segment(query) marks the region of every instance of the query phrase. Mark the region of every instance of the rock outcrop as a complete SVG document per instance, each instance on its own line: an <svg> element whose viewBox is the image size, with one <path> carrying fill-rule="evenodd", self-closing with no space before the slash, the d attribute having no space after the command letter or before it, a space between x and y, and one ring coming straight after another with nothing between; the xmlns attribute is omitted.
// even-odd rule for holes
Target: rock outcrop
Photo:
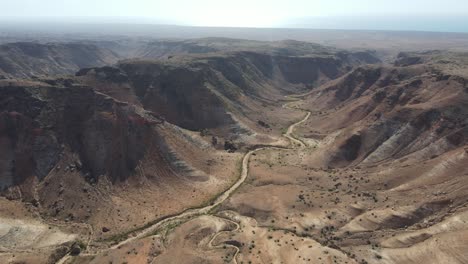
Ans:
<svg viewBox="0 0 468 264"><path fill-rule="evenodd" d="M326 113L326 119L320 118L309 125L317 124L327 131L335 131L340 130L339 136L335 138L329 151L326 155L329 166L346 166L359 163L370 164L411 156L418 159L424 159L437 156L466 144L468 139L468 110L466 106L468 101L468 95L466 89L467 80L461 76L448 74L436 67L431 67L426 64L396 67L366 66L360 67L337 80L323 87L310 95L309 104L314 105L314 110Z"/></svg>
<svg viewBox="0 0 468 264"><path fill-rule="evenodd" d="M26 86L18 86L14 84L0 87L2 98L0 105L0 131L2 142L1 150L2 156L0 178L2 188L20 184L27 178L35 176L42 179L54 168L64 152L68 151L79 155L80 166L71 166L81 170L86 177L96 179L101 175L107 175L114 181L120 181L129 176L145 153L146 147L155 136L151 126L159 121L138 114L132 106L117 101L105 95L96 92L88 87L72 86L71 88L41 84Z"/></svg>
<svg viewBox="0 0 468 264"><path fill-rule="evenodd" d="M96 87L102 92L126 101L141 104L145 109L158 113L168 121L184 128L192 130L213 129L221 129L232 134L246 133L232 116L255 120L249 115L255 107L253 103L276 104L275 100L282 100L283 95L293 92L303 92L326 81L337 78L354 66L379 61L371 54L339 52L335 54L303 56L284 56L245 51L215 55L181 56L162 61L134 60L120 62L117 68L98 68L84 69L78 72L77 76L89 84L99 83Z"/></svg>

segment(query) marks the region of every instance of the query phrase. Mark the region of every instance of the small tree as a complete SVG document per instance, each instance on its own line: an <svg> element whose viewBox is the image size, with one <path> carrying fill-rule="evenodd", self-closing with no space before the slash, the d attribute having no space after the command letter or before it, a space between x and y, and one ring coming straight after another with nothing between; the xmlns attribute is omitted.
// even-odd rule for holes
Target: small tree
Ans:
<svg viewBox="0 0 468 264"><path fill-rule="evenodd" d="M200 130L200 135L203 137L207 135L208 135L209 132L208 129L204 128Z"/></svg>

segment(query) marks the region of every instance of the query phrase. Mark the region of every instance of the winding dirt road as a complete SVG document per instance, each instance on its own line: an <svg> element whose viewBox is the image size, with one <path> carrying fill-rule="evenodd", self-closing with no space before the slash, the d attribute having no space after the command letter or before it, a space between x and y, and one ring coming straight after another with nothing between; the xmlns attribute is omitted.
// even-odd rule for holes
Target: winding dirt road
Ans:
<svg viewBox="0 0 468 264"><path fill-rule="evenodd" d="M239 230L240 229L240 225L238 223L227 218L216 216L216 217L228 222L229 222L235 225L237 227L233 230L231 230L221 231L215 234L208 243L208 246L212 248L223 248L224 246L234 248L236 251L232 259L235 264L238 264L237 259L237 255L238 255L240 251L239 247L232 245L228 244L218 245L213 245L213 241L220 235L224 233L227 233Z"/></svg>
<svg viewBox="0 0 468 264"><path fill-rule="evenodd" d="M273 145L271 146L260 147L246 153L243 158L240 178L231 187L216 198L214 202L207 206L187 210L179 214L164 219L142 230L135 235L128 238L106 249L91 253L92 252L81 254L86 256L95 255L111 249L116 249L128 243L155 233L165 226L175 222L185 222L198 216L210 213L211 210L220 205L230 197L245 181L249 173L249 161L253 153L267 149L284 149ZM307 120L310 116L312 112L305 111L294 107L288 106L292 103L299 102L302 95L292 95L285 97L294 100L283 105L283 108L286 108L294 110L298 110L306 112L305 117L299 121L289 126L287 130L283 135L285 137L290 141L291 148L301 148L307 145L299 139L294 137L293 133L296 126L301 124ZM55 264L62 264L67 263L67 260L70 259L70 255L66 255Z"/></svg>

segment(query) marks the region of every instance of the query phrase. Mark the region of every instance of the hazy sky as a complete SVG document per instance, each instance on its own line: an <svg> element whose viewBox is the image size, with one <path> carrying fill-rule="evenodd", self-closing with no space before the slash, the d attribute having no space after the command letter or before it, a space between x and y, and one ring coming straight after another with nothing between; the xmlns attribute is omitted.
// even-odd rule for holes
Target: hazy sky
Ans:
<svg viewBox="0 0 468 264"><path fill-rule="evenodd" d="M422 27L427 22L422 22L421 19L429 20L434 17L433 27L438 23L437 18L468 17L468 0L323 0L235 0L231 1L215 0L0 0L2 7L0 11L0 17L112 17L112 21L116 21L121 16L127 17L124 21L150 22L203 26L244 26L255 27L302 26L320 27L322 22L316 22L320 19L326 19L328 27L350 27L349 23L359 17L374 18L378 20L386 19L387 26L391 27L392 17L404 18L419 21ZM449 22L457 25L457 20Z"/></svg>

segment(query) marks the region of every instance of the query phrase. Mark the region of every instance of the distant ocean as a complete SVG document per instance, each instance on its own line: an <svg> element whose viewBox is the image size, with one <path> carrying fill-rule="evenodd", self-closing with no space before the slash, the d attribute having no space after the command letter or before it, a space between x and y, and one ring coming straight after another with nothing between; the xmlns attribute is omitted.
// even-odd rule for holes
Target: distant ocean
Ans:
<svg viewBox="0 0 468 264"><path fill-rule="evenodd" d="M316 17L291 19L280 23L278 26L282 27L305 28L330 29L348 29L371 30L420 31L449 32L463 32L468 33L468 13L467 15L445 16L377 16L373 17L369 16L330 17Z"/></svg>

